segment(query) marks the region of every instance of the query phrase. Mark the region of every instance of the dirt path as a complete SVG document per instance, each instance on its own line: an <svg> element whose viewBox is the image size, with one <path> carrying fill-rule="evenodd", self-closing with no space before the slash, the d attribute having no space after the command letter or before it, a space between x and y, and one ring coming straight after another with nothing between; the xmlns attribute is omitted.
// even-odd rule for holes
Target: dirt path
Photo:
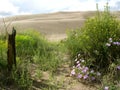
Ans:
<svg viewBox="0 0 120 90"><path fill-rule="evenodd" d="M97 87L95 86L84 84L80 82L79 82L75 79L69 76L69 75L71 71L70 66L69 67L70 63L69 57L70 56L66 55L65 54L64 59L66 63L62 64L64 65L58 69L59 74L60 75L56 76L56 80L61 81L63 82L63 86L61 86L65 88L61 89L59 90L97 90Z"/></svg>
<svg viewBox="0 0 120 90"><path fill-rule="evenodd" d="M98 90L96 86L95 86L84 84L80 82L79 82L75 79L74 79L71 77L69 75L71 71L70 66L69 67L70 63L69 57L68 55L64 55L64 64L59 68L58 68L57 72L58 73L53 76L51 76L49 72L43 72L43 77L39 79L34 80L33 83L33 90L43 90L39 88L43 87L41 88L48 87L52 87L56 86L60 88L58 89L54 89L57 90ZM35 71L35 68L38 68L34 66L31 67L35 67L34 69ZM50 89L46 89L44 90L48 90ZM34 73L33 76L34 78ZM51 83L48 83L49 82Z"/></svg>
<svg viewBox="0 0 120 90"><path fill-rule="evenodd" d="M60 84L57 82L60 82L62 86L62 88L58 90L97 90L99 89L95 86L90 85L86 85L82 83L81 83L69 76L69 75L71 71L70 66L69 67L70 63L69 56L68 55L64 55L64 60L65 62L62 67L59 68L58 71L59 72L57 76L56 74L55 78L54 76L56 83ZM67 37L66 34L62 34L60 35L52 35L48 37L50 38L47 37L49 41L53 41L51 42L55 41L59 41L65 39Z"/></svg>
<svg viewBox="0 0 120 90"><path fill-rule="evenodd" d="M46 35L46 37L49 41L54 42L52 41L57 42L66 38L68 36L65 34L52 34L50 35Z"/></svg>

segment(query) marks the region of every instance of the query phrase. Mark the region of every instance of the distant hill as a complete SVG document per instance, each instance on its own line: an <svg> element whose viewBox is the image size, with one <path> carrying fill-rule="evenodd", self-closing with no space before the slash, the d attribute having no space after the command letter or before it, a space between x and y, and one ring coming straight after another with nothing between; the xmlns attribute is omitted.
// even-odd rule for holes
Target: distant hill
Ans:
<svg viewBox="0 0 120 90"><path fill-rule="evenodd" d="M9 29L13 26L18 30L16 31L21 31L27 29L31 29L31 28L39 31L47 37L49 38L49 37L53 36L53 38L58 37L56 36L60 37L60 34L63 38L63 34L65 38L66 34L65 34L67 29L76 29L81 27L87 18L94 16L96 12L95 11L91 12L92 11L88 11L86 12L59 12L55 13L41 14L29 15L25 15L9 17L5 18L5 21L8 25L8 23L12 22L9 28ZM4 30L3 27L4 26L3 23L3 19L0 19L0 24L1 22L0 26L2 30ZM111 12L114 14L119 18L120 18L120 12Z"/></svg>

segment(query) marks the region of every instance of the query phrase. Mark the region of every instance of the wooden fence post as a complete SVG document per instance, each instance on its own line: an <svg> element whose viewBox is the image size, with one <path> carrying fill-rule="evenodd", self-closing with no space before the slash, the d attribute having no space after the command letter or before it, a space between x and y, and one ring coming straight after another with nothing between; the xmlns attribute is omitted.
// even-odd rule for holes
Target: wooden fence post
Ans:
<svg viewBox="0 0 120 90"><path fill-rule="evenodd" d="M9 34L8 37L8 47L7 56L7 60L8 70L11 70L14 64L16 68L16 52L15 41L16 31L13 26L12 34Z"/></svg>

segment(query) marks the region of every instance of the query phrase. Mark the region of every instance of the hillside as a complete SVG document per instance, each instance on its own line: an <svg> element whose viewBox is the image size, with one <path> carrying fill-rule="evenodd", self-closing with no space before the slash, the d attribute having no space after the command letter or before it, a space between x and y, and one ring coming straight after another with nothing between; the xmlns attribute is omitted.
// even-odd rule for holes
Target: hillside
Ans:
<svg viewBox="0 0 120 90"><path fill-rule="evenodd" d="M60 12L45 14L39 14L29 15L25 15L9 17L5 18L5 23L8 24L11 22L11 25L9 27L10 30L10 27L14 26L17 30L18 31L20 31L28 29L34 29L39 31L43 34L48 38L51 40L57 39L56 40L62 39L66 37L66 30L75 29L80 28L82 26L86 19L95 15L95 12L91 12L89 11L87 12ZM1 26L0 24L0 26L2 30L4 30L3 25L4 27L3 23L3 19L0 19ZM120 12L114 12L115 15L119 17L120 16Z"/></svg>

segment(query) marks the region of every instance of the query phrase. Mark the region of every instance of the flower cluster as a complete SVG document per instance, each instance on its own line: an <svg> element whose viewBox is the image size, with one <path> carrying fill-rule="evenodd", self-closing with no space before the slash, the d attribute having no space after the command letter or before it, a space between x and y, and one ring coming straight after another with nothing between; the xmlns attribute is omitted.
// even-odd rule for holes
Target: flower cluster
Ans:
<svg viewBox="0 0 120 90"><path fill-rule="evenodd" d="M108 47L112 45L115 45L120 46L120 42L116 41L115 43L112 38L109 38L109 42L105 44L107 45L105 46L109 46Z"/></svg>
<svg viewBox="0 0 120 90"><path fill-rule="evenodd" d="M75 66L73 66L72 71L71 70L70 76L73 76L77 78L78 79L86 80L93 81L98 79L101 75L101 73L99 72L94 72L96 71L90 68L85 65L86 63L87 62L83 59L78 58L80 57L80 54L78 55L79 57L75 59Z"/></svg>

